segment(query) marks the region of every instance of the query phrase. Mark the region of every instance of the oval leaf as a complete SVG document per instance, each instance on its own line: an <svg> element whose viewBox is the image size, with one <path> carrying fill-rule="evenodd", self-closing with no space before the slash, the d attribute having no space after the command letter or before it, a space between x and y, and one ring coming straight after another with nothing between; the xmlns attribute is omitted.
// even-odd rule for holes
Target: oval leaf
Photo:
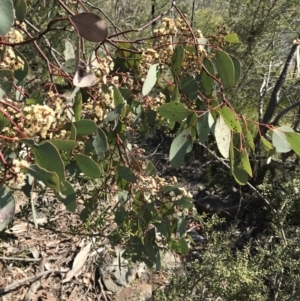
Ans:
<svg viewBox="0 0 300 301"><path fill-rule="evenodd" d="M88 135L92 134L97 131L97 126L94 121L86 119L82 119L84 120L77 121L73 123L76 129L77 133L77 135Z"/></svg>
<svg viewBox="0 0 300 301"><path fill-rule="evenodd" d="M94 138L93 145L94 147L99 159L103 160L104 159L105 159L108 149L108 145L107 138L104 132L101 128L98 128L95 139Z"/></svg>
<svg viewBox="0 0 300 301"><path fill-rule="evenodd" d="M157 81L158 70L159 64L155 64L151 66L147 74L145 81L143 85L142 92L143 96L146 96L152 89L156 83Z"/></svg>
<svg viewBox="0 0 300 301"><path fill-rule="evenodd" d="M193 143L192 138L190 134L190 130L188 129L186 130L185 130L176 137L172 142L169 154L169 158L171 165L175 168L179 167L182 163L186 154L192 150Z"/></svg>
<svg viewBox="0 0 300 301"><path fill-rule="evenodd" d="M229 107L222 107L219 111L220 114L223 118L229 129L235 132L236 132L240 133L242 130L240 124L235 115Z"/></svg>
<svg viewBox="0 0 300 301"><path fill-rule="evenodd" d="M75 157L77 163L81 171L87 176L93 179L96 179L101 177L101 172L99 167L96 162L89 157L85 155L81 154L76 154Z"/></svg>
<svg viewBox="0 0 300 301"><path fill-rule="evenodd" d="M15 212L15 200L12 193L8 187L4 185L0 187L0 232L4 230L9 224L12 220Z"/></svg>
<svg viewBox="0 0 300 301"><path fill-rule="evenodd" d="M241 43L236 33L230 33L232 34L227 34L224 38L225 41L232 44L237 43Z"/></svg>
<svg viewBox="0 0 300 301"><path fill-rule="evenodd" d="M157 110L160 115L170 120L171 121L180 121L187 117L187 116L191 114L191 112L185 108L185 107L182 103L173 101L174 102L167 103L160 106Z"/></svg>
<svg viewBox="0 0 300 301"><path fill-rule="evenodd" d="M23 54L18 51L18 50L14 48L13 50L16 56L17 57L21 59L24 63L24 65L23 69L18 69L14 71L14 74L15 82L17 85L25 79L28 73L29 69L28 63L26 59L23 55Z"/></svg>
<svg viewBox="0 0 300 301"><path fill-rule="evenodd" d="M235 166L233 171L233 175L236 181L239 185L243 185L247 184L248 180L248 175L246 171L240 166L238 165L239 166Z"/></svg>
<svg viewBox="0 0 300 301"><path fill-rule="evenodd" d="M6 70L2 69L4 70L0 70L0 99L1 99L10 92L13 86L13 74L11 70Z"/></svg>
<svg viewBox="0 0 300 301"><path fill-rule="evenodd" d="M229 159L229 151L231 139L231 132L227 125L222 117L223 116L219 116L216 122L214 130L214 133L218 148L222 156L227 159L228 157Z"/></svg>
<svg viewBox="0 0 300 301"><path fill-rule="evenodd" d="M217 70L221 79L222 83L226 88L233 87L235 82L235 75L233 62L229 55L223 51L217 49L216 54L216 64Z"/></svg>
<svg viewBox="0 0 300 301"><path fill-rule="evenodd" d="M208 135L210 131L210 128L208 123L209 113L210 112L206 112L206 113L199 117L197 123L197 132L199 139L200 143L204 143L207 141Z"/></svg>
<svg viewBox="0 0 300 301"><path fill-rule="evenodd" d="M77 204L76 201L76 194L73 187L72 186L68 181L64 181L66 182L61 183L61 191L60 193L56 193L54 190L54 193L57 199L63 203L66 207L66 209L72 212L74 212L76 209Z"/></svg>
<svg viewBox="0 0 300 301"><path fill-rule="evenodd" d="M2 36L6 34L11 28L13 24L14 20L14 11L13 4L11 0L1 0L0 3L0 21L1 19L0 26L0 36Z"/></svg>
<svg viewBox="0 0 300 301"><path fill-rule="evenodd" d="M232 56L229 57L233 60L232 61L234 66L235 73L234 71L234 82L235 86L239 81L241 72L241 65L238 59Z"/></svg>
<svg viewBox="0 0 300 301"><path fill-rule="evenodd" d="M209 74L204 70L202 70L201 75L201 80L202 86L205 92L205 95L210 96L212 93L214 85L214 79L209 75L215 76L215 69L213 64L211 60L205 57L203 60L203 64L206 69L209 73Z"/></svg>
<svg viewBox="0 0 300 301"><path fill-rule="evenodd" d="M62 151L66 151L70 152L79 144L75 141L71 140L69 140L52 139L48 141L55 146L58 150Z"/></svg>
<svg viewBox="0 0 300 301"><path fill-rule="evenodd" d="M177 75L180 71L184 58L184 47L181 45L176 45L176 46L173 53L171 61L172 61L172 63L171 68L175 75Z"/></svg>
<svg viewBox="0 0 300 301"><path fill-rule="evenodd" d="M298 155L300 156L300 135L298 133L294 132L285 132L286 138L294 152Z"/></svg>
<svg viewBox="0 0 300 301"><path fill-rule="evenodd" d="M15 6L15 13L17 20L21 23L23 22L26 16L27 10L27 6L25 1L23 0L16 0L15 3L14 8Z"/></svg>
<svg viewBox="0 0 300 301"><path fill-rule="evenodd" d="M33 177L37 180L43 182L46 186L51 188L55 192L59 193L60 189L60 182L58 176L55 172L52 172L40 167L39 165L35 164L31 164L30 166L26 168L27 172Z"/></svg>
<svg viewBox="0 0 300 301"><path fill-rule="evenodd" d="M40 167L45 169L48 171L54 172L57 174L60 181L63 182L65 181L65 177L64 166L63 162L59 153L55 146L53 145L48 141L41 142L40 144L36 144L34 140L30 139L21 139L20 141L25 144L32 148L32 152L34 155L35 159L35 163L39 165Z"/></svg>
<svg viewBox="0 0 300 301"><path fill-rule="evenodd" d="M254 143L253 138L250 131L249 131L248 127L246 127L245 132L244 131L246 141L248 146L252 151L253 153L254 151L255 147Z"/></svg>
<svg viewBox="0 0 300 301"><path fill-rule="evenodd" d="M192 101L196 100L198 95L198 84L196 80L192 77L183 77L181 81L181 88L182 92L186 95L189 100Z"/></svg>
<svg viewBox="0 0 300 301"><path fill-rule="evenodd" d="M108 34L108 30L105 21L100 18L100 17L93 13L88 12L84 12L79 14L78 14L71 17L71 20L76 27L80 35L87 40L93 42L101 42L106 40Z"/></svg>
<svg viewBox="0 0 300 301"><path fill-rule="evenodd" d="M121 178L126 181L129 182L135 183L136 181L136 177L132 170L129 168L128 167L119 165L117 168L117 171L120 177Z"/></svg>
<svg viewBox="0 0 300 301"><path fill-rule="evenodd" d="M272 137L272 143L276 149L277 152L280 153L284 153L288 152L292 149L290 144L287 140L286 136L284 132L294 132L293 129L292 129L288 127L282 127L274 129L273 128Z"/></svg>
<svg viewBox="0 0 300 301"><path fill-rule="evenodd" d="M250 177L252 177L252 170L249 159L249 156L245 148L241 153L241 165L246 172L247 172Z"/></svg>

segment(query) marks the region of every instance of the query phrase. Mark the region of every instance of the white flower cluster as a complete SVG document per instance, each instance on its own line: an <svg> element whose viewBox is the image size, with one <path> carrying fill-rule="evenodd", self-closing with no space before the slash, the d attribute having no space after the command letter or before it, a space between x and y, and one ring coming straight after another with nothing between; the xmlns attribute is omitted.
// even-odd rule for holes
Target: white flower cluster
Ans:
<svg viewBox="0 0 300 301"><path fill-rule="evenodd" d="M47 135L48 131L53 123L55 122L55 113L53 109L46 105L42 105L36 104L37 105L32 105L24 108L23 110L26 114L25 116L24 133L30 137L39 136L40 136L45 139Z"/></svg>
<svg viewBox="0 0 300 301"><path fill-rule="evenodd" d="M26 184L25 183L26 176L22 171L22 170L30 165L28 162L22 159L23 160L14 159L12 163L12 170L15 175L11 180L7 183L10 188L19 189Z"/></svg>
<svg viewBox="0 0 300 301"><path fill-rule="evenodd" d="M0 69L8 69L13 71L16 70L20 69L24 69L24 62L21 58L17 56L11 47L7 47L5 51L4 59L1 61L0 62ZM0 47L0 52L5 50L2 47L2 50L0 45Z"/></svg>

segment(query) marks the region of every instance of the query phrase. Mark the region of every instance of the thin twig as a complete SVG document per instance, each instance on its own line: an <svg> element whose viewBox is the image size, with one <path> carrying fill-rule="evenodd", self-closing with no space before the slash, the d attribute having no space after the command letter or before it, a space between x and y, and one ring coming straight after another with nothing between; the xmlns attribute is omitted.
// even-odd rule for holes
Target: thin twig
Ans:
<svg viewBox="0 0 300 301"><path fill-rule="evenodd" d="M30 282L35 281L42 277L51 273L55 271L54 270L51 270L47 271L41 272L33 276L27 277L23 279L19 280L16 281L11 284L10 284L3 288L0 288L0 295L6 293L15 289L21 286L26 285L27 282Z"/></svg>

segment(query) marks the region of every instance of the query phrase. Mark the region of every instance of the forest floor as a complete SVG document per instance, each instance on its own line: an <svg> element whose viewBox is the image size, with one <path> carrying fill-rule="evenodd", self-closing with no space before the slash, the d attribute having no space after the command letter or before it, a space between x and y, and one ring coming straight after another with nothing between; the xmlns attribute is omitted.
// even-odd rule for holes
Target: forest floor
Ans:
<svg viewBox="0 0 300 301"><path fill-rule="evenodd" d="M66 211L65 206L56 200L51 193L38 197L38 230L34 225L31 209L27 199L22 193L16 192L14 196L17 201L15 217L13 224L0 238L0 294L0 300L4 301L31 300L41 301L78 300L150 300L151 293L157 288L162 288L168 284L170 275L176 273L176 263L185 262L190 254L186 257L173 254L173 258L165 260L175 263L173 273L171 269L148 272L140 265L135 267L131 285L123 284L125 288L120 292L119 286L115 291L114 283L102 279L99 270L99 264L103 264L103 252L117 252L103 247L110 245L104 236L95 246L93 236L82 235L75 230L81 228L82 222L80 218L80 213L83 208L83 202L79 199L77 212L73 213ZM178 186L183 187L193 195L199 212L217 213L227 218L229 223L240 219L240 224L243 229L254 227L258 228L258 220L261 220L262 212L258 214L252 211L257 207L252 192L245 188L239 188L229 174L228 170L206 151L197 144L188 156L181 168L173 169L168 161L168 154L171 141L150 140L144 142L145 155L152 161L157 169L158 175L167 179L176 175L178 182ZM238 241L242 245L247 241L242 231ZM196 229L201 236L201 229L194 224L187 227ZM266 226L261 222L260 229ZM138 291L141 297L135 297Z"/></svg>

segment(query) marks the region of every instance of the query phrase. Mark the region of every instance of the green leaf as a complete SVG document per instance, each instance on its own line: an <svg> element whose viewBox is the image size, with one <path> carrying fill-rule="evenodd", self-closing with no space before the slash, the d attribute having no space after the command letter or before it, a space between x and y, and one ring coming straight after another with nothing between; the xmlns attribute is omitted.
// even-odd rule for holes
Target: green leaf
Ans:
<svg viewBox="0 0 300 301"><path fill-rule="evenodd" d="M241 72L241 65L238 59L232 56L229 57L233 60L232 61L234 66L235 73L234 71L234 83L236 86L239 81Z"/></svg>
<svg viewBox="0 0 300 301"><path fill-rule="evenodd" d="M170 120L171 121L180 121L187 117L190 113L191 115L191 111L187 110L183 104L182 103L173 101L173 102L162 104L157 110L160 115Z"/></svg>
<svg viewBox="0 0 300 301"><path fill-rule="evenodd" d="M116 107L121 104L124 104L124 100L122 95L119 90L115 85L113 85L114 95L114 103L115 107Z"/></svg>
<svg viewBox="0 0 300 301"><path fill-rule="evenodd" d="M179 92L178 87L176 84L172 93L171 101L173 101L178 102L179 100Z"/></svg>
<svg viewBox="0 0 300 301"><path fill-rule="evenodd" d="M207 141L208 135L210 131L210 128L208 122L209 112L205 112L203 115L198 118L197 125L197 132L199 139L200 143L204 143Z"/></svg>
<svg viewBox="0 0 300 301"><path fill-rule="evenodd" d="M26 168L27 172L38 181L39 181L43 182L46 186L52 189L56 192L59 193L60 189L60 182L57 173L49 171L43 168L36 164L31 164L30 166Z"/></svg>
<svg viewBox="0 0 300 301"><path fill-rule="evenodd" d="M180 237L185 236L183 235L187 232L186 231L187 222L185 217L181 218L178 219L177 232L178 236Z"/></svg>
<svg viewBox="0 0 300 301"><path fill-rule="evenodd" d="M93 179L96 179L101 177L101 172L99 167L97 163L92 159L86 155L82 154L76 154L75 157L75 159L81 171L87 176Z"/></svg>
<svg viewBox="0 0 300 301"><path fill-rule="evenodd" d="M104 122L110 122L114 121L118 119L121 113L124 106L124 104L119 104L114 110L108 113L104 120Z"/></svg>
<svg viewBox="0 0 300 301"><path fill-rule="evenodd" d="M286 138L294 152L298 155L300 156L300 135L298 133L294 132L285 132L285 134Z"/></svg>
<svg viewBox="0 0 300 301"><path fill-rule="evenodd" d="M77 133L77 135L83 136L84 135L90 135L96 132L97 128L98 128L95 122L91 120L85 119L77 121L76 121L73 123L76 129Z"/></svg>
<svg viewBox="0 0 300 301"><path fill-rule="evenodd" d="M245 132L244 131L246 141L248 146L252 151L253 153L255 149L255 147L254 143L253 138L250 131L249 131L248 127L246 127Z"/></svg>
<svg viewBox="0 0 300 301"><path fill-rule="evenodd" d="M198 84L196 80L192 77L183 77L181 81L181 89L182 91L187 97L190 101L194 101L197 99L198 93Z"/></svg>
<svg viewBox="0 0 300 301"><path fill-rule="evenodd" d="M237 166L235 166L233 171L233 175L236 181L239 185L243 185L247 184L248 180L248 175L246 171L239 165Z"/></svg>
<svg viewBox="0 0 300 301"><path fill-rule="evenodd" d="M229 152L231 137L231 132L224 120L222 116L219 116L219 117L216 122L214 130L214 133L218 148L222 156L227 159L228 157L229 159Z"/></svg>
<svg viewBox="0 0 300 301"><path fill-rule="evenodd" d="M4 231L7 226L9 225L12 220L14 216L15 210L15 200L11 191L7 186L2 184L0 187L0 232Z"/></svg>
<svg viewBox="0 0 300 301"><path fill-rule="evenodd" d="M165 238L169 238L171 234L170 227L170 222L166 219L168 218L162 218L161 222L159 223L154 223L154 224L157 229Z"/></svg>
<svg viewBox="0 0 300 301"><path fill-rule="evenodd" d="M36 91L32 93L26 101L26 105L31 105L38 104L43 105L44 100L43 99L42 95L40 91Z"/></svg>
<svg viewBox="0 0 300 301"><path fill-rule="evenodd" d="M66 209L70 211L70 212L74 212L76 209L77 204L76 201L76 194L71 184L67 181L61 183L61 191L60 193L56 193L54 190L54 193L57 199L63 203L66 207Z"/></svg>
<svg viewBox="0 0 300 301"><path fill-rule="evenodd" d="M236 33L230 33L232 34L227 34L224 38L225 41L232 44L239 43L241 43Z"/></svg>
<svg viewBox="0 0 300 301"><path fill-rule="evenodd" d="M122 118L125 117L126 113L124 104L125 102L123 97L118 88L114 85L113 87L114 93L114 103L115 107L120 106L118 105L123 105L122 107L121 114L120 114Z"/></svg>
<svg viewBox="0 0 300 301"><path fill-rule="evenodd" d="M137 180L135 175L131 169L125 166L120 165L117 167L117 171L120 177L124 180L128 182L130 182L135 183L136 181Z"/></svg>
<svg viewBox="0 0 300 301"><path fill-rule="evenodd" d="M15 47L13 50L16 57L21 59L24 63L23 69L18 69L14 70L14 82L18 85L25 79L28 74L29 70L29 66L27 61L23 54L19 52Z"/></svg>
<svg viewBox="0 0 300 301"><path fill-rule="evenodd" d="M241 167L247 172L250 177L254 176L252 174L252 170L249 159L249 156L246 150L247 149L243 149L243 151L241 153Z"/></svg>
<svg viewBox="0 0 300 301"><path fill-rule="evenodd" d="M229 129L235 132L236 132L240 133L242 130L240 124L235 115L229 107L222 107L219 111L220 114L223 118Z"/></svg>
<svg viewBox="0 0 300 301"><path fill-rule="evenodd" d="M272 143L276 149L277 152L280 153L284 153L288 152L292 149L290 144L287 140L285 133L286 132L294 132L292 128L285 126L284 126L274 129L273 128L272 137Z"/></svg>
<svg viewBox="0 0 300 301"><path fill-rule="evenodd" d="M261 140L266 149L269 150L275 149L274 147L266 138L262 137L261 136Z"/></svg>
<svg viewBox="0 0 300 301"><path fill-rule="evenodd" d="M194 208L193 199L188 197L182 197L181 199L173 201L174 205L187 209L192 209Z"/></svg>
<svg viewBox="0 0 300 301"><path fill-rule="evenodd" d="M1 71L0 69L0 99L1 99L10 92L13 86L13 74L11 70L6 70L2 69ZM1 3L0 5L0 11L1 9ZM0 17L1 19L1 11L0 13ZM2 20L0 19L1 21L0 23L2 23Z"/></svg>
<svg viewBox="0 0 300 301"><path fill-rule="evenodd" d="M10 126L10 122L8 118L3 115L4 114L0 112L0 132L4 129L2 128L8 127Z"/></svg>
<svg viewBox="0 0 300 301"><path fill-rule="evenodd" d="M203 60L203 64L206 69L209 73L209 74L204 70L202 70L201 75L201 82L205 92L205 95L210 96L212 93L214 86L214 79L209 75L215 76L215 69L213 64L211 60L205 57Z"/></svg>
<svg viewBox="0 0 300 301"><path fill-rule="evenodd" d="M101 128L98 128L97 133L96 131L96 136L93 142L93 145L97 154L99 159L103 160L106 157L108 149L108 145L107 138L104 132Z"/></svg>
<svg viewBox="0 0 300 301"><path fill-rule="evenodd" d="M174 74L177 75L180 71L184 58L184 47L181 45L176 45L176 46L173 53L171 60L172 61L171 68Z"/></svg>
<svg viewBox="0 0 300 301"><path fill-rule="evenodd" d="M0 26L0 36L2 36L6 34L11 28L13 24L14 20L14 9L13 4L11 0L1 0L0 3L0 21L1 19Z"/></svg>
<svg viewBox="0 0 300 301"><path fill-rule="evenodd" d="M59 151L65 151L72 152L73 148L79 145L78 144L76 141L71 140L53 139L52 139L48 141L55 146Z"/></svg>
<svg viewBox="0 0 300 301"><path fill-rule="evenodd" d="M179 240L180 249L180 253L185 254L189 253L188 252L188 245L186 241L182 236Z"/></svg>
<svg viewBox="0 0 300 301"><path fill-rule="evenodd" d="M223 51L217 49L216 54L216 64L217 70L222 82L223 86L227 88L233 87L235 82L235 72L233 62L229 55Z"/></svg>
<svg viewBox="0 0 300 301"><path fill-rule="evenodd" d="M158 76L159 64L155 64L151 66L146 77L145 81L143 85L142 91L142 95L145 96L150 92L156 83L158 78Z"/></svg>
<svg viewBox="0 0 300 301"><path fill-rule="evenodd" d="M47 171L51 171L56 173L57 174L60 181L64 183L65 179L64 165L60 155L58 151L54 145L47 141L41 142L40 144L36 144L33 139L21 139L20 141L28 146L32 148L32 152L34 155L35 159L35 163L39 165L42 168L46 169Z"/></svg>
<svg viewBox="0 0 300 301"><path fill-rule="evenodd" d="M27 6L25 1L23 0L15 0L14 6L15 10L15 14L17 19L22 24L25 19L27 11Z"/></svg>
<svg viewBox="0 0 300 301"><path fill-rule="evenodd" d="M192 138L190 134L190 130L188 129L180 133L173 141L170 149L169 156L170 162L172 167L176 168L180 166L182 163L186 154L187 153L191 151L193 146L193 142Z"/></svg>
<svg viewBox="0 0 300 301"><path fill-rule="evenodd" d="M79 121L81 120L82 104L82 96L80 90L76 93L75 99L74 97L73 108L74 113L75 121Z"/></svg>

